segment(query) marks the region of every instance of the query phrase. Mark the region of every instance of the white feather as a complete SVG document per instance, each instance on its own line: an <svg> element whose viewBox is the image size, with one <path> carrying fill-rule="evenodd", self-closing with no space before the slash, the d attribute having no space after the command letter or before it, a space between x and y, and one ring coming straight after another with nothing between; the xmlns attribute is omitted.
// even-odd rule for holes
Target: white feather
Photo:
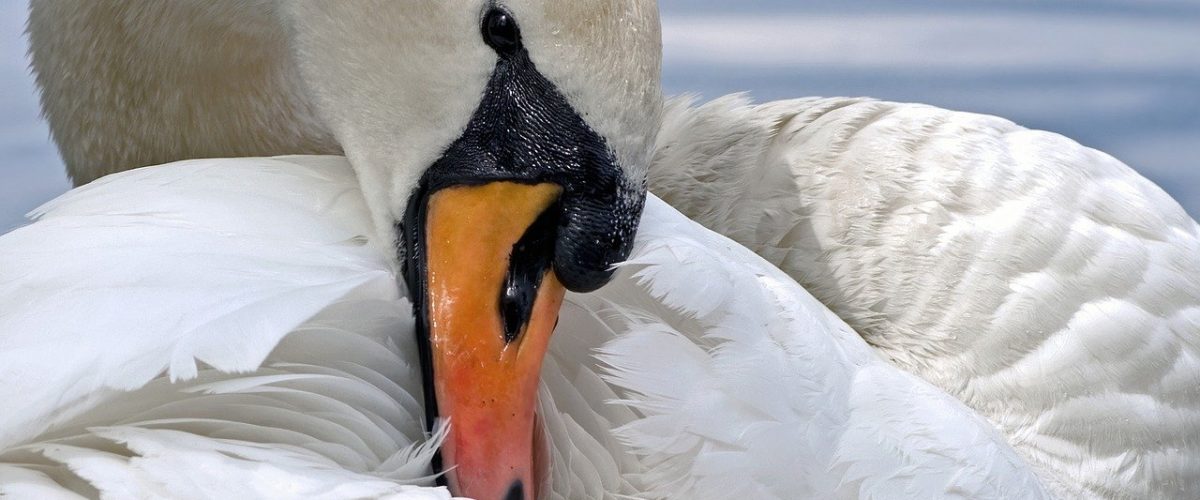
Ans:
<svg viewBox="0 0 1200 500"><path fill-rule="evenodd" d="M0 400L23 402L2 414L6 443L0 450L0 492L16 498L79 494L142 497L445 498L446 491L402 486L429 482L428 462L441 436L424 436L409 305L397 295L398 283L383 254L364 241L366 213L348 165L341 158L297 157L181 163L117 174L47 205L38 222L0 239L0 255L20 256L20 266L0 269L0 356ZM646 497L721 498L740 493L758 497L948 495L994 498L1040 494L1035 477L990 425L952 398L882 362L858 336L790 279L735 243L706 231L651 197L634 255L611 286L594 295L570 295L543 374L541 415L552 452L549 498Z"/></svg>
<svg viewBox="0 0 1200 500"><path fill-rule="evenodd" d="M651 189L690 217L754 250L801 283L896 365L935 384L993 421L1054 491L1065 497L1144 498L1194 498L1200 489L1200 228L1166 193L1116 159L1055 134L1028 130L1000 118L864 99L812 98L753 105L737 95L692 108L686 98L669 104L651 177Z"/></svg>
<svg viewBox="0 0 1200 500"><path fill-rule="evenodd" d="M988 423L953 398L884 362L850 329L790 279L747 250L678 217L662 203L652 199L644 219L639 248L626 270L633 278L617 280L608 293L613 321L626 324L627 332L602 349L609 379L626 393L624 401L645 415L617 431L646 466L640 478L653 496L671 498L927 498L957 496L968 498L1034 498L1042 495L1037 478ZM705 297L698 299L688 269L720 270L720 281L707 281ZM675 314L659 314L665 307Z"/></svg>

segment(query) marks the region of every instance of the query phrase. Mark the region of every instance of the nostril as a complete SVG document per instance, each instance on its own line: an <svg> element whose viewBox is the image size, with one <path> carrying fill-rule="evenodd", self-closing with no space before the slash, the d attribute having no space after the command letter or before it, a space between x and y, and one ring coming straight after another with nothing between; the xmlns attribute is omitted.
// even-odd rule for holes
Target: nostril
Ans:
<svg viewBox="0 0 1200 500"><path fill-rule="evenodd" d="M504 500L525 500L525 493L523 483L519 480L514 482L506 495Z"/></svg>

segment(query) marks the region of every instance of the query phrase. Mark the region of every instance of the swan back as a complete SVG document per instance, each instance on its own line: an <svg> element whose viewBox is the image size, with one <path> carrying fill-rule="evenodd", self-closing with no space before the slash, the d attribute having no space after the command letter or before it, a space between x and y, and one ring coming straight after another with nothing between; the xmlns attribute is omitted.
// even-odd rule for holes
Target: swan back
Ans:
<svg viewBox="0 0 1200 500"><path fill-rule="evenodd" d="M1004 119L919 105L844 98L813 98L754 105L734 96L693 108L683 99L668 108L650 188L694 219L744 244L788 272L898 366L937 385L987 416L1062 495L1130 498L1193 497L1200 494L1200 242L1200 227L1162 190L1113 157L1052 133L1025 129Z"/></svg>

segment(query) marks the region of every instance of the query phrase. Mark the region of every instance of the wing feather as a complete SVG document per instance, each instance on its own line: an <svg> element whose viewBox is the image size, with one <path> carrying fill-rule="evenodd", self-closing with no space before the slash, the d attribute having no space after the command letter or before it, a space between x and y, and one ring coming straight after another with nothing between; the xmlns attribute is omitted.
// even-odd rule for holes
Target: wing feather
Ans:
<svg viewBox="0 0 1200 500"><path fill-rule="evenodd" d="M342 158L297 157L187 162L118 174L76 190L38 210L37 222L0 238L0 304L0 397L7 409L0 414L0 495L43 498L99 495L129 498L450 498L445 490L421 487L432 482L428 465L443 435L424 436L417 362L411 347L411 307L399 294L389 261L369 243L369 220L352 173Z"/></svg>
<svg viewBox="0 0 1200 500"><path fill-rule="evenodd" d="M789 274L841 317L894 364L933 383L988 417L1062 495L1129 498L1200 496L1200 285L1200 227L1162 190L1114 158L1053 133L1029 130L1003 119L918 105L843 98L812 98L753 105L743 96L730 96L694 108L687 98L669 104L650 175L651 190L696 221L743 244Z"/></svg>

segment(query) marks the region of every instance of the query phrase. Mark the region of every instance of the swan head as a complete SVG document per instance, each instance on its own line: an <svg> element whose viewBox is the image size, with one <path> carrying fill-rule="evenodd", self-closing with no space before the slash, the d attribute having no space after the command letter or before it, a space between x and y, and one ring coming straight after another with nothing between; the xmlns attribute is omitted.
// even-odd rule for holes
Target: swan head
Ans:
<svg viewBox="0 0 1200 500"><path fill-rule="evenodd" d="M562 137L543 137L536 140L567 139L561 123L535 123L529 119L539 112L559 112L552 107L564 105L603 142L626 181L641 190L658 126L662 102L660 83L661 46L656 3L652 0L585 0L566 2L543 0L425 0L417 2L381 2L282 2L280 7L289 23L291 50L308 95L325 127L332 133L356 169L372 211L381 227L403 219L409 196L425 174L462 135L478 118L491 119L493 128L528 124L531 132L562 131ZM489 44L486 21L494 10L507 13L517 38L513 47L499 49ZM498 145L515 149L519 144L498 137ZM489 97L491 108L481 106Z"/></svg>
<svg viewBox="0 0 1200 500"><path fill-rule="evenodd" d="M535 497L534 424L539 371L565 291L589 292L608 282L614 265L628 257L645 197L646 173L661 111L659 25L654 0L427 0L416 2L293 2L281 3L299 72L316 110L357 171L369 207L382 234L393 234L416 313L426 379L428 420L447 419L451 426L439 460L454 493L481 499L518 499Z"/></svg>

